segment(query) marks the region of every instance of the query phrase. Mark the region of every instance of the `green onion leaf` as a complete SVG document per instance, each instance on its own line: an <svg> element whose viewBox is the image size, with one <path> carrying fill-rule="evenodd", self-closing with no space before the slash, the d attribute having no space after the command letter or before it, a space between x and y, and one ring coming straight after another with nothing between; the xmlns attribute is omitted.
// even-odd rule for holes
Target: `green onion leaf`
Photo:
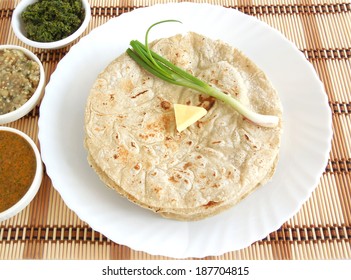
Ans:
<svg viewBox="0 0 351 280"><path fill-rule="evenodd" d="M263 115L252 111L230 95L226 94L219 89L211 86L205 82L192 75L186 71L178 67L163 57L150 50L148 43L148 36L151 29L156 25L167 22L181 22L177 20L163 20L155 23L148 28L146 32L144 44L137 40L132 40L130 43L130 48L127 49L127 54L140 66L152 74L167 82L181 86L187 87L216 98L231 106L240 114L255 124L265 127L274 127L278 124L279 120L278 116L267 115Z"/></svg>

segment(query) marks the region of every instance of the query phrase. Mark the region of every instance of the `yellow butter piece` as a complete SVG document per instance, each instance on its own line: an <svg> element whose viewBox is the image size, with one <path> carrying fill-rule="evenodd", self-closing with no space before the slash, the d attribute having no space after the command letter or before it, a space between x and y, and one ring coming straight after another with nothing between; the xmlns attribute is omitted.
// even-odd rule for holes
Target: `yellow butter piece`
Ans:
<svg viewBox="0 0 351 280"><path fill-rule="evenodd" d="M176 121L176 125L178 132L181 132L204 116L207 112L206 108L201 107L184 105L180 104L174 104L175 117Z"/></svg>

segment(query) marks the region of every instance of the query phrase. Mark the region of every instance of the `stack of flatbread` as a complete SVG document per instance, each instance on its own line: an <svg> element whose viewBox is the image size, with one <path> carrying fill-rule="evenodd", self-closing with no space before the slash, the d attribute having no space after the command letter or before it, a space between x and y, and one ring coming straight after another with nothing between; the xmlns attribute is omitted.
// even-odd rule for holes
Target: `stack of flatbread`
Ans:
<svg viewBox="0 0 351 280"><path fill-rule="evenodd" d="M261 127L245 119L232 108L222 102L193 90L168 83L148 73L134 62L127 54L123 54L110 63L95 81L87 101L85 116L85 146L88 152L88 161L104 183L138 205L158 213L165 217L181 220L198 220L218 213L233 206L272 177L277 164L282 130L282 108L279 96L264 73L248 58L240 51L219 40L213 40L192 32L185 35L179 35L154 41L150 45L153 50L197 77L231 95L257 113L275 115L280 118L278 126L271 128ZM181 104L205 107L208 112L204 117L180 133L176 129L175 117L173 108L174 104Z"/></svg>

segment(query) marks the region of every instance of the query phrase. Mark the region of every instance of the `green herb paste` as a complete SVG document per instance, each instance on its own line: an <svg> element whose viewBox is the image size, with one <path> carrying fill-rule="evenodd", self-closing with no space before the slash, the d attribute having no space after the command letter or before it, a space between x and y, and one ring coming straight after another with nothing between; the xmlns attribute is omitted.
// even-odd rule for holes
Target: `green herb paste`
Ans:
<svg viewBox="0 0 351 280"><path fill-rule="evenodd" d="M29 5L21 15L24 23L24 27L28 38L34 41L43 42L51 42L63 39L75 32L81 25L84 19L85 14L81 0L40 0L33 4Z"/></svg>

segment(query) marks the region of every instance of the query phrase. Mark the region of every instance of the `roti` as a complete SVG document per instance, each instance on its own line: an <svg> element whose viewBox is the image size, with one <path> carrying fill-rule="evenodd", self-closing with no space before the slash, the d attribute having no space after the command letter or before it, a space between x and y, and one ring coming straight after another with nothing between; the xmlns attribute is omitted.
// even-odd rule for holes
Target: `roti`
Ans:
<svg viewBox="0 0 351 280"><path fill-rule="evenodd" d="M87 102L85 114L85 146L87 150L89 163L106 185L136 204L160 214L164 217L181 220L199 220L219 213L235 205L257 188L271 179L277 166L282 130L282 106L278 94L265 74L245 55L239 50L220 40L214 40L193 32L156 40L150 44L152 50L199 78L229 94L256 112L278 116L280 121L276 127L268 128L259 126L249 121L223 102L190 89L168 83L150 74L140 67L125 53L115 59L98 76L90 92ZM180 133L176 129L176 124L173 107L175 103L203 107L208 111L204 117Z"/></svg>

